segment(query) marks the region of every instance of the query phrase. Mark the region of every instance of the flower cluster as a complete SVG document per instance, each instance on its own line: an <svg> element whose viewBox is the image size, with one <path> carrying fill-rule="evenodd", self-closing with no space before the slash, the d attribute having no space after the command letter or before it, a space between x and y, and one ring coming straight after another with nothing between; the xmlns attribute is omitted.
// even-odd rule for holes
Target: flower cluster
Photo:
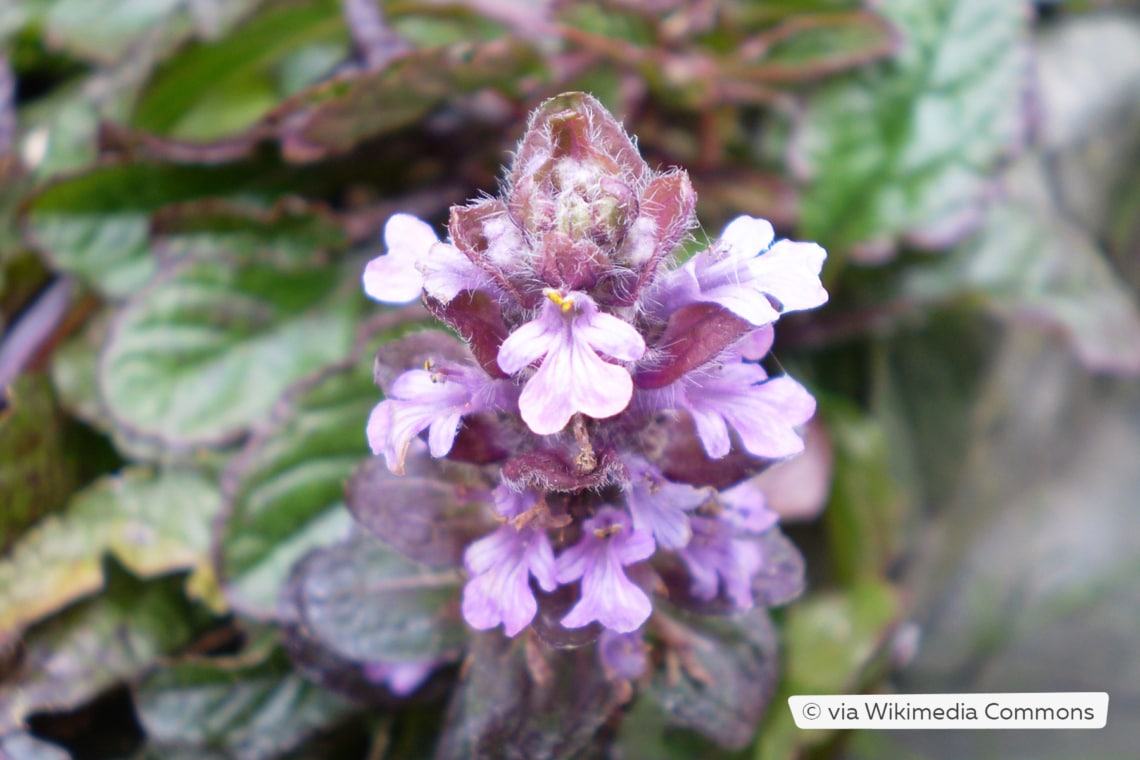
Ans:
<svg viewBox="0 0 1140 760"><path fill-rule="evenodd" d="M764 539L777 520L749 479L771 462L803 450L799 429L815 412L814 398L790 376L770 377L760 363L773 343L773 325L784 313L818 307L828 299L819 277L826 253L816 244L777 240L768 221L737 217L714 243L678 267L674 258L695 225L695 194L685 171L653 172L615 119L591 96L571 92L546 101L531 118L501 195L452 209L445 242L424 221L400 213L385 228L387 252L369 263L363 277L367 295L385 303L422 299L431 313L461 337L452 343L439 331L412 335L380 353L377 375L386 392L366 426L371 449L397 475L432 458L469 470L462 487L481 495L485 527L471 535L462 558L467 575L460 609L474 629L502 628L511 637L533 624L605 633L602 651L627 652L607 667L622 673L639 650L627 640L653 615L653 593L722 610L758 604L753 585L766 564Z"/></svg>

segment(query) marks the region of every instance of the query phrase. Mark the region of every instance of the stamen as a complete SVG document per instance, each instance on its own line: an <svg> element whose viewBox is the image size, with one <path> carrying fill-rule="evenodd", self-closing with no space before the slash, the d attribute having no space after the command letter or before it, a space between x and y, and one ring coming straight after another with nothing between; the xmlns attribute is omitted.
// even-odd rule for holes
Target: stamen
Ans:
<svg viewBox="0 0 1140 760"><path fill-rule="evenodd" d="M596 529L593 531L595 536L600 539L606 539L622 531L622 526L618 522L602 528Z"/></svg>
<svg viewBox="0 0 1140 760"><path fill-rule="evenodd" d="M559 306L564 313L568 313L575 305L573 298L564 296L556 290L548 288L544 290L544 294L554 303Z"/></svg>

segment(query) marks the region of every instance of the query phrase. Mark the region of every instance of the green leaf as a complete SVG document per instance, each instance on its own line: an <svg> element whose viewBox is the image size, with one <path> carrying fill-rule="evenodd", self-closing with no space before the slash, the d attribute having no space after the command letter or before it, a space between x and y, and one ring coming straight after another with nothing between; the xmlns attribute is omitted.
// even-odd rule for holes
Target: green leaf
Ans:
<svg viewBox="0 0 1140 760"><path fill-rule="evenodd" d="M899 611L899 601L893 588L881 581L860 583L844 591L825 592L811 596L788 608L783 633L788 684L803 691L794 693L841 693L844 688L855 686L862 671L883 641L886 630L894 622Z"/></svg>
<svg viewBox="0 0 1140 760"><path fill-rule="evenodd" d="M705 760L726 760L737 755L719 747L697 732L670 726L664 712L651 698L635 699L631 708L624 714L615 740L614 755L625 760L691 760L696 757Z"/></svg>
<svg viewBox="0 0 1140 760"><path fill-rule="evenodd" d="M350 295L342 272L335 268L289 271L262 261L229 262L221 259L195 259L178 262L126 306L116 322L103 355L99 379L105 405L116 425L177 449L230 441L267 415L286 388L300 378L346 357L352 345L355 320L364 300L356 295L355 277Z"/></svg>
<svg viewBox="0 0 1140 760"><path fill-rule="evenodd" d="M52 383L60 404L68 413L101 430L110 430L110 424L99 398L97 383L98 367L98 353L105 339L111 310L102 310L89 319L78 334L66 340L54 349L51 357L50 372Z"/></svg>
<svg viewBox="0 0 1140 760"><path fill-rule="evenodd" d="M284 268L312 267L326 262L329 254L343 250L350 244L339 218L325 206L289 195L279 198L270 208L255 202L215 198L198 199L169 205L153 214L151 227L163 255L168 258L221 254L272 262Z"/></svg>
<svg viewBox="0 0 1140 760"><path fill-rule="evenodd" d="M793 141L793 155L812 178L803 192L801 230L806 238L820 241L832 253L831 268L851 251L869 260L889 254L900 239L916 245L939 247L958 238L975 223L996 163L1018 143L1023 129L1023 87L1026 70L1025 27L1028 14L1020 3L994 3L987 0L887 0L876 9L901 30L905 45L896 60L828 86L812 97Z"/></svg>
<svg viewBox="0 0 1140 760"><path fill-rule="evenodd" d="M454 43L475 40L493 40L509 34L509 29L503 24L469 6L457 5L430 5L414 0L391 0L384 5L385 16L389 27L398 35L407 40L416 48L434 48ZM509 12L518 16L531 10L524 6L511 7Z"/></svg>
<svg viewBox="0 0 1140 760"><path fill-rule="evenodd" d="M75 79L50 91L20 109L20 120L24 135L21 145L21 154L32 176L39 183L66 172L73 172L94 165L98 156L97 136L100 122L121 120L125 105L137 89L139 83L133 78L121 75L93 73L86 77Z"/></svg>
<svg viewBox="0 0 1140 760"><path fill-rule="evenodd" d="M98 384L99 354L106 340L114 310L106 307L96 312L77 334L54 349L51 356L51 376L61 406L71 415L83 421L109 438L115 452L122 458L137 463L167 464L176 459L156 441L147 439L123 428L114 425L101 399ZM208 460L222 453L198 451L188 458L194 466L210 467ZM85 461L91 452L85 451L80 458ZM115 469L113 465L96 471L101 472Z"/></svg>
<svg viewBox="0 0 1140 760"><path fill-rule="evenodd" d="M313 549L343 538L352 522L344 504L343 485L358 463L369 454L363 428L370 412L380 397L366 362L359 361L302 382L288 393L268 426L257 434L225 475L227 506L216 537L217 556L227 597L243 614L273 618L281 591L295 563Z"/></svg>
<svg viewBox="0 0 1140 760"><path fill-rule="evenodd" d="M167 34L171 27L187 26L189 20L184 14L181 0L134 0L128 3L117 0L54 0L45 17L45 34L53 46L59 47L73 55L102 64L112 63L122 58L136 42L149 32L160 28Z"/></svg>
<svg viewBox="0 0 1140 760"><path fill-rule="evenodd" d="M470 93L485 88L495 88L512 93L520 81L536 73L538 62L532 49L516 41L501 39L493 42L456 44L447 47L413 51L380 70L347 74L304 92L289 101L280 115L280 138L284 154L292 160L310 161L346 151L363 141L413 124L459 92Z"/></svg>
<svg viewBox="0 0 1140 760"><path fill-rule="evenodd" d="M884 581L860 582L848 589L815 594L788 608L781 638L784 653L785 669L779 692L760 730L755 755L758 760L773 760L803 756L797 748L815 745L827 739L831 732L797 729L786 702L789 695L820 694L838 694L858 692L872 662L881 649L900 612L900 603L896 591Z"/></svg>
<svg viewBox="0 0 1140 760"><path fill-rule="evenodd" d="M141 163L137 164L108 164L50 184L31 198L23 212L24 233L29 242L46 256L55 270L74 275L112 298L121 298L134 292L153 276L158 265L151 253L149 226L151 213L168 204L206 195L233 193L247 182L251 174L251 166L189 167Z"/></svg>
<svg viewBox="0 0 1140 760"><path fill-rule="evenodd" d="M15 537L39 518L62 505L75 485L76 469L73 461L63 456L64 437L63 421L50 386L43 375L22 375L8 389L8 407L0 412L0 505L0 549L6 549Z"/></svg>
<svg viewBox="0 0 1140 760"><path fill-rule="evenodd" d="M310 83L329 72L330 55L308 56L312 51L333 49L335 59L342 59L348 52L348 34L338 1L332 0L311 0L269 4L264 11L236 28L225 39L187 46L162 65L145 87L136 104L131 124L142 130L182 140L207 141L236 133L253 125L289 93L287 89ZM310 62L298 71L298 63Z"/></svg>
<svg viewBox="0 0 1140 760"><path fill-rule="evenodd" d="M866 62L891 51L894 46L894 38L889 27L875 14L862 11L813 15L801 14L793 17L781 27L775 27L773 31L775 40L762 59L764 77L769 79L814 78L833 71L840 66L847 67Z"/></svg>
<svg viewBox="0 0 1140 760"><path fill-rule="evenodd" d="M740 749L749 743L776 687L778 667L776 635L766 610L757 608L747 613L734 617L704 616L687 616L670 619L667 644L674 647L678 668L660 668L654 675L649 693L666 714L670 724L695 730L727 748Z"/></svg>
<svg viewBox="0 0 1140 760"><path fill-rule="evenodd" d="M182 578L170 578L143 584L120 570L110 570L107 593L69 609L58 617L29 631L23 640L22 656L15 670L7 674L0 688L0 735L18 729L30 713L46 710L72 710L119 681L136 677L189 641L202 614L190 605L180 593Z"/></svg>
<svg viewBox="0 0 1140 760"><path fill-rule="evenodd" d="M174 470L157 473L140 468L126 471L120 475L104 478L75 495L65 512L47 517L25 536L9 556L0 561L0 642L11 641L27 626L78 599L98 592L104 586L103 557L112 553L124 566L140 577L164 575L181 570L192 570L187 586L213 600L213 575L207 556L210 525L222 501L218 489L200 474L187 470Z"/></svg>
<svg viewBox="0 0 1140 760"><path fill-rule="evenodd" d="M286 658L278 653L266 662L251 664L205 661L186 661L156 672L135 688L135 704L151 750L155 752L163 748L191 748L222 752L225 756L253 760L276 758L298 746L308 737L344 719L356 709L351 703L322 690L291 669Z"/></svg>
<svg viewBox="0 0 1140 760"><path fill-rule="evenodd" d="M901 549L903 522L906 504L904 494L891 469L893 455L882 427L875 419L862 414L857 409L842 402L821 399L824 415L835 452L835 459L831 495L824 514L829 538L829 549L836 577L847 584L860 580L871 580L883 577Z"/></svg>
<svg viewBox="0 0 1140 760"><path fill-rule="evenodd" d="M980 384L995 352L996 332L991 321L974 312L938 311L917 330L900 330L888 340L876 344L872 366L872 416L861 419L848 416L845 427L848 437L843 474L837 474L837 497L840 491L869 519L861 521L864 540L872 526L888 530L869 546L858 540L848 542L854 556L876 555L880 561L890 557L872 549L873 545L898 547L905 516L902 508L920 506L926 515L942 507L960 483ZM835 537L839 539L845 530L835 524Z"/></svg>
<svg viewBox="0 0 1140 760"><path fill-rule="evenodd" d="M937 303L975 298L991 313L1023 323L1046 326L1063 334L1083 363L1092 370L1140 374L1140 314L1135 297L1108 263L1106 256L1082 231L1051 212L1028 203L1006 202L993 207L981 232L942 260L922 269L914 269L902 287L907 296Z"/></svg>
<svg viewBox="0 0 1140 760"><path fill-rule="evenodd" d="M466 643L468 631L459 614L458 601L461 576L455 571L433 569L407 559L366 534L357 534L345 542L312 552L297 568L286 592L295 600L301 623L313 637L336 652L355 661L395 663L455 657Z"/></svg>

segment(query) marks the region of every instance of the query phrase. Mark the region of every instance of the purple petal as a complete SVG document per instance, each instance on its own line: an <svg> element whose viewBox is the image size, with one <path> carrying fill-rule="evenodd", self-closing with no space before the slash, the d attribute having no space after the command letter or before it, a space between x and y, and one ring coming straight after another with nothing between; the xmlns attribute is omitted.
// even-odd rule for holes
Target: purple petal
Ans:
<svg viewBox="0 0 1140 760"><path fill-rule="evenodd" d="M446 456L451 450L455 440L463 414L463 411L454 411L449 414L435 418L430 424L428 438L429 450L432 456L438 458Z"/></svg>
<svg viewBox="0 0 1140 760"><path fill-rule="evenodd" d="M377 407L369 421L368 436L374 452L383 451L390 469L401 475L408 446L425 428L429 430L429 445L432 456L441 458L451 452L463 416L484 411L507 408L513 401L513 388L511 384L489 378L473 368L442 363L429 370L408 370L391 382L390 398Z"/></svg>
<svg viewBox="0 0 1140 760"><path fill-rule="evenodd" d="M648 658L645 645L640 634L632 633L618 633L607 629L602 632L598 641L598 653L607 677L634 680L640 677L648 668Z"/></svg>
<svg viewBox="0 0 1140 760"><path fill-rule="evenodd" d="M815 399L798 383L790 377L782 376L751 387L746 402L725 410L725 419L739 434L746 450L757 456L776 459L800 453L804 447L803 440L794 428L807 422L815 412Z"/></svg>
<svg viewBox="0 0 1140 760"><path fill-rule="evenodd" d="M575 337L583 341L595 350L620 361L636 361L644 355L646 346L643 338L632 325L611 315L600 312L582 316L573 326Z"/></svg>
<svg viewBox="0 0 1140 760"><path fill-rule="evenodd" d="M493 497L495 510L500 516L509 520L522 514L532 508L538 501L539 493L532 490L517 491L504 484L500 484L493 491Z"/></svg>
<svg viewBox="0 0 1140 760"><path fill-rule="evenodd" d="M532 431L540 435L548 435L561 431L576 411L599 420L617 415L627 407L632 396L633 384L629 372L623 367L605 362L583 341L574 336L569 342L563 341L553 346L536 373L526 384L519 399L519 408L522 417Z"/></svg>
<svg viewBox="0 0 1140 760"><path fill-rule="evenodd" d="M363 675L372 682L384 684L396 696L407 696L416 690L441 662L433 658L424 660L402 663L390 663L374 661L365 663L363 667Z"/></svg>
<svg viewBox="0 0 1140 760"><path fill-rule="evenodd" d="M504 554L509 553L517 540L517 531L507 525L503 525L490 534L470 544L464 555L464 565L468 573L473 576L486 573L502 560Z"/></svg>
<svg viewBox="0 0 1140 760"><path fill-rule="evenodd" d="M779 519L779 515L767 507L765 496L754 480L747 480L732 488L719 493L718 498L720 502L729 508L721 515L726 522L743 531L756 534L764 533L775 525Z"/></svg>
<svg viewBox="0 0 1140 760"><path fill-rule="evenodd" d="M598 419L611 417L626 409L632 396L633 384L629 372L624 367L607 362L598 355L599 350L623 359L633 360L645 353L644 341L631 325L599 311L590 296L577 292L563 293L547 289L547 299L536 318L518 328L505 340L499 350L498 363L501 369L511 375L542 357L542 364L527 382L519 399L520 415L533 432L546 436L561 431L576 412Z"/></svg>
<svg viewBox="0 0 1140 760"><path fill-rule="evenodd" d="M422 276L423 289L431 296L444 304L448 303L461 292L467 290L476 290L490 286L491 281L479 268L453 246L437 242L429 248L428 254L418 261L418 269Z"/></svg>
<svg viewBox="0 0 1140 760"><path fill-rule="evenodd" d="M616 559L606 556L583 577L581 599L561 621L562 626L569 628L581 628L595 621L612 630L622 634L637 630L652 613L652 604L645 592L629 580Z"/></svg>
<svg viewBox="0 0 1140 760"><path fill-rule="evenodd" d="M788 457L803 450L803 442L795 428L807 422L815 412L815 399L797 382L786 376L770 379L759 365L735 361L732 352L726 352L727 363L690 374L680 382L677 403L691 413L701 442L710 457L717 458L727 455L731 448L727 428L732 427L740 437L745 449L754 456L771 459Z"/></svg>
<svg viewBox="0 0 1140 760"><path fill-rule="evenodd" d="M648 595L627 578L621 566L648 558L655 549L652 537L647 533L632 530L629 517L618 509L606 508L584 523L580 541L557 558L555 564L556 579L562 584L581 578L581 598L560 623L567 628L583 627L596 620L604 626L620 633L630 632L640 627L653 611Z"/></svg>
<svg viewBox="0 0 1140 760"><path fill-rule="evenodd" d="M710 458L718 459L727 455L731 449L731 441L727 424L722 413L715 410L698 407L694 404L689 409L699 438L703 447Z"/></svg>
<svg viewBox="0 0 1140 760"><path fill-rule="evenodd" d="M772 226L764 220L743 216L732 221L714 246L696 255L682 268L689 271L697 283L697 295L687 294L696 300L718 303L757 327L776 321L781 313L817 307L827 301L827 294L818 277L827 254L819 245L784 240L772 245ZM769 302L769 297L779 303L778 307Z"/></svg>
<svg viewBox="0 0 1140 760"><path fill-rule="evenodd" d="M768 354L774 341L774 330L772 325L765 325L748 333L738 345L742 358L755 361L759 360Z"/></svg>
<svg viewBox="0 0 1140 760"><path fill-rule="evenodd" d="M437 663L432 660L418 662L406 663L398 663L391 665L386 681L391 691L398 696L407 696L416 690L430 674Z"/></svg>
<svg viewBox="0 0 1140 760"><path fill-rule="evenodd" d="M743 284L731 284L706 289L702 288L702 299L716 303L731 311L752 324L758 326L769 324L777 320L780 313L762 293L758 293L756 288Z"/></svg>
<svg viewBox="0 0 1140 760"><path fill-rule="evenodd" d="M555 560L555 580L560 584L570 583L583 577L596 560L596 554L598 547L592 536L585 536L578 543L564 550Z"/></svg>
<svg viewBox="0 0 1140 760"><path fill-rule="evenodd" d="M429 249L440 241L430 226L416 217L406 214L395 214L385 224L384 236L387 254L371 260L366 266L362 279L366 294L376 300L387 303L407 303L418 299L423 288L423 277L416 265L428 255Z"/></svg>
<svg viewBox="0 0 1140 760"><path fill-rule="evenodd" d="M690 592L694 597L707 601L714 599L718 594L722 582L728 597L739 610L749 609L753 606L752 581L763 565L763 553L756 539L737 539L731 525L724 520L704 517L692 519L694 536L690 544L678 553L690 574Z"/></svg>
<svg viewBox="0 0 1140 760"><path fill-rule="evenodd" d="M667 549L677 549L687 544L691 536L691 530L686 512L700 506L707 498L706 492L688 485L669 482L657 469L639 457L631 457L628 462L630 480L626 488L626 502L631 514L634 528L652 535L660 547Z"/></svg>
<svg viewBox="0 0 1140 760"><path fill-rule="evenodd" d="M547 592L553 592L558 586L555 573L555 559L552 546L544 533L536 530L537 535L530 547L528 557L530 572L542 589Z"/></svg>
<svg viewBox="0 0 1140 760"><path fill-rule="evenodd" d="M373 455L378 456L385 453L388 447L392 422L391 412L392 400L385 400L376 405L370 414L366 429L367 438ZM389 460L388 465L391 470L392 464Z"/></svg>
<svg viewBox="0 0 1140 760"><path fill-rule="evenodd" d="M730 250L730 255L734 258L748 259L771 246L775 233L771 223L763 219L743 215L734 219L728 223L721 234L720 241L728 245Z"/></svg>
<svg viewBox="0 0 1140 760"><path fill-rule="evenodd" d="M752 260L749 265L756 289L773 297L781 304L781 313L815 308L827 302L829 295L819 279L826 256L824 249L815 243L781 240L761 255Z"/></svg>
<svg viewBox="0 0 1140 760"><path fill-rule="evenodd" d="M552 344L561 339L562 325L557 322L552 322L541 317L526 323L514 330L503 342L499 349L497 361L500 368L509 375L515 374L544 356L551 348Z"/></svg>
<svg viewBox="0 0 1140 760"><path fill-rule="evenodd" d="M471 577L464 587L461 605L462 614L470 625L479 630L487 630L503 623L505 635L514 636L532 621L537 610L537 602L528 582L532 573L547 591L555 589L551 571L554 564L552 548L544 532L527 528L520 531L509 525L504 525L490 535L471 544L465 555L465 565Z"/></svg>
<svg viewBox="0 0 1140 760"><path fill-rule="evenodd" d="M632 530L623 538L618 536L611 540L612 553L624 565L632 564L649 558L656 550L655 542L650 534L644 531Z"/></svg>

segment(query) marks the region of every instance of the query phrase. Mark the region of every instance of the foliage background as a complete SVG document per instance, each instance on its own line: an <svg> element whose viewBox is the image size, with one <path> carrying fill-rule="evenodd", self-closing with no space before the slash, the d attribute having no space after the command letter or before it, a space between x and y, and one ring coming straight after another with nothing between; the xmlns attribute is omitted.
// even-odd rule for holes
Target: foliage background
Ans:
<svg viewBox="0 0 1140 760"><path fill-rule="evenodd" d="M808 593L776 616L783 648L779 692L744 757L1128 757L1140 741L1139 576L1140 374L1140 18L1122 2L993 2L989 0L788 0L598 2L291 0L8 0L0 8L0 343L0 754L15 758L418 757L429 751L442 716L439 688L409 706L364 707L324 687L347 688L333 663L289 660L278 643L291 622L278 600L299 560L347 531L342 484L367 454L362 425L378 396L369 371L374 346L424 319L423 311L367 304L357 282L390 213L403 210L441 222L449 205L491 189L531 107L561 90L588 89L620 116L652 164L687 167L700 197L699 215L710 236L739 212L770 218L783 234L827 247L828 308L782 322L775 355L820 398L821 411L795 485L770 483L808 560ZM1109 691L1110 721L1102 732L799 733L780 700L788 693L1067 690ZM663 728L661 713L642 699L617 730L613 757L716 757L697 732Z"/></svg>

